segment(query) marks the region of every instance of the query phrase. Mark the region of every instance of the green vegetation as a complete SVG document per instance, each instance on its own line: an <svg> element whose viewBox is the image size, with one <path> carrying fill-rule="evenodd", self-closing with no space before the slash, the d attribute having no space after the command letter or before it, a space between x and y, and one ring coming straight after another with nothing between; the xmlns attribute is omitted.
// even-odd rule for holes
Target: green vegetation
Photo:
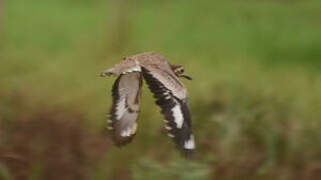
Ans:
<svg viewBox="0 0 321 180"><path fill-rule="evenodd" d="M0 10L0 173L0 179L93 179L97 180L114 179L268 179L284 180L301 179L321 179L321 25L321 3L316 0L302 1L261 1L247 0L240 2L231 0L222 2L209 0L192 1L144 0L139 1L121 0L57 0L53 1L33 0L7 0ZM146 51L154 51L166 55L173 64L182 64L188 74L195 78L192 82L184 81L189 90L194 129L197 142L198 154L195 160L185 160L177 151L163 129L162 118L151 94L145 86L138 134L132 144L120 149L114 147L105 133L106 115L111 104L111 89L114 78L100 78L98 73L119 62L122 57Z"/></svg>

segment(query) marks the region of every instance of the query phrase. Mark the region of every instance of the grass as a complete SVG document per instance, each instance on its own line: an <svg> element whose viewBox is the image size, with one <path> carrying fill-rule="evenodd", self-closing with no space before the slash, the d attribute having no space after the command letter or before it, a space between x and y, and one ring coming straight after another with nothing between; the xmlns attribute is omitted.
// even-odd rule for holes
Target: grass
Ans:
<svg viewBox="0 0 321 180"><path fill-rule="evenodd" d="M224 2L203 0L198 2L172 1L92 1L58 0L53 2L36 0L6 1L1 15L0 54L0 177L7 179L63 179L239 179L318 179L321 175L320 131L321 125L321 79L320 72L321 44L320 3L316 1L264 1ZM175 64L183 64L188 74L194 78L193 82L184 81L189 91L194 129L197 141L198 157L193 161L183 160L162 128L162 118L150 92L144 86L139 132L133 143L122 149L114 148L104 132L106 115L111 104L111 89L114 78L103 79L98 77L101 71L119 62L123 57L144 51L155 51L164 54ZM50 174L48 169L55 169L54 174ZM27 162L20 167L20 161Z"/></svg>

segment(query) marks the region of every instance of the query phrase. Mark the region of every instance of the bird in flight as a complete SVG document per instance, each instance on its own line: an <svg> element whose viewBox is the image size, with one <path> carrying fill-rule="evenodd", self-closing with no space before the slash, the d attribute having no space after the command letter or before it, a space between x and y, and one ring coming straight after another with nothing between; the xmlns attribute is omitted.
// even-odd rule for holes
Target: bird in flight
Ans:
<svg viewBox="0 0 321 180"><path fill-rule="evenodd" d="M161 112L164 116L165 128L168 132L168 136L172 138L179 149L187 156L194 154L195 150L195 144L192 129L191 118L189 108L189 101L187 97L187 90L183 83L178 78L185 78L191 80L191 77L184 74L184 68L181 66L171 65L165 57L159 54L151 52L138 54L130 57L125 57L121 63L112 68L101 73L102 77L113 75L118 77L113 86L112 90L113 102L110 114L109 126L108 129L112 130L113 138L114 143L118 146L122 146L130 143L136 134L137 129L137 125L140 109L140 102L142 91L143 78L145 80L156 99L156 104L161 108Z"/></svg>

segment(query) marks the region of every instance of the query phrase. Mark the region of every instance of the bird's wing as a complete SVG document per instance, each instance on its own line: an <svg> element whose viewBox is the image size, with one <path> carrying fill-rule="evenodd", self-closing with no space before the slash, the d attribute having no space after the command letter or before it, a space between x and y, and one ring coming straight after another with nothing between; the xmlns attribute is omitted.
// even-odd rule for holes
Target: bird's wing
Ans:
<svg viewBox="0 0 321 180"><path fill-rule="evenodd" d="M133 73L124 74L120 75L113 85L112 94L113 92L113 103L112 108L110 114L110 118L109 122L110 124L109 129L112 130L114 143L119 146L127 144L131 142L136 133L137 125L138 118L140 109L140 100L142 89L142 77L141 73L137 72L131 72Z"/></svg>
<svg viewBox="0 0 321 180"><path fill-rule="evenodd" d="M157 99L156 104L161 107L161 112L164 116L166 125L165 127L168 131L169 135L174 141L178 147L184 154L189 155L194 154L195 148L194 135L193 137L192 130L191 119L188 100L186 96L186 89L178 79L176 76L165 76L163 71L155 69L149 67L142 67L142 73L150 89L153 93L156 99Z"/></svg>

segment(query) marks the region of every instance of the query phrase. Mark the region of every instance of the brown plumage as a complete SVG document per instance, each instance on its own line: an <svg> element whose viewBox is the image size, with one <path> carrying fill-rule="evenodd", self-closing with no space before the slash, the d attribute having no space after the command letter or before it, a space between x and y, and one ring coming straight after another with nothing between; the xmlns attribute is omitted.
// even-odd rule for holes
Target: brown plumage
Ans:
<svg viewBox="0 0 321 180"><path fill-rule="evenodd" d="M183 74L185 69L181 66L170 65L165 57L156 53L144 53L125 58L122 62L114 67L103 72L100 76L114 75L119 76L113 86L113 104L111 112L111 118L109 121L111 124L110 129L113 130L113 139L116 145L124 145L130 142L136 134L137 124L140 109L140 98L142 90L142 78L143 76L153 94L156 99L156 104L161 107L161 112L165 118L165 127L168 131L169 135L174 141L177 146L184 154L189 155L194 153L195 148L194 137L192 133L191 120L187 95L187 90L183 83L178 79L181 77L188 79L192 79L190 77Z"/></svg>

